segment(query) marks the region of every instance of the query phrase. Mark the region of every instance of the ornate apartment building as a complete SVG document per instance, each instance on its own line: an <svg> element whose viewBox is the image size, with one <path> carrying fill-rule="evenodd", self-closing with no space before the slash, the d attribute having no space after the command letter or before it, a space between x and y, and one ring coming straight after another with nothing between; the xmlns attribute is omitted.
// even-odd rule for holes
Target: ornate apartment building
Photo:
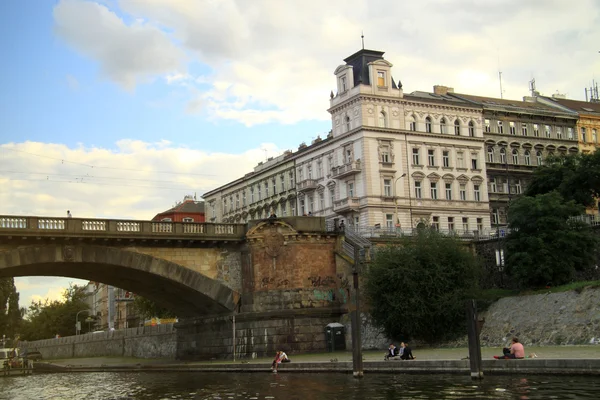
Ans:
<svg viewBox="0 0 600 400"><path fill-rule="evenodd" d="M538 101L533 97L527 97L520 101L450 93L450 96L467 101L483 110L483 133L485 140L485 160L487 172L487 187L491 210L492 225L497 226L506 225L507 211L511 198L523 192L534 168L543 164L543 160L550 154L578 153L576 124L578 119L577 113L567 109L559 109Z"/></svg>

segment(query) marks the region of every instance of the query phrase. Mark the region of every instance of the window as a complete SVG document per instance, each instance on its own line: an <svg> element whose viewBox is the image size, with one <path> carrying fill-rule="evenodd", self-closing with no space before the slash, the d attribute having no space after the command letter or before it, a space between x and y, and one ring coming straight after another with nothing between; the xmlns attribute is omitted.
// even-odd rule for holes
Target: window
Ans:
<svg viewBox="0 0 600 400"><path fill-rule="evenodd" d="M421 199L422 197L422 192L421 183L420 181L416 181L414 184L415 196L416 199Z"/></svg>
<svg viewBox="0 0 600 400"><path fill-rule="evenodd" d="M302 199L300 201L300 209L301 215L305 215L306 213L305 205L305 201L306 200Z"/></svg>
<svg viewBox="0 0 600 400"><path fill-rule="evenodd" d="M446 200L452 200L452 184L450 183L446 183L445 186L445 190Z"/></svg>
<svg viewBox="0 0 600 400"><path fill-rule="evenodd" d="M531 165L531 154L529 150L526 150L524 154L525 164L526 165Z"/></svg>
<svg viewBox="0 0 600 400"><path fill-rule="evenodd" d="M468 125L468 132L470 137L474 137L475 135L475 129L473 121L470 121ZM488 127L489 129L489 124ZM489 133L489 130L488 131Z"/></svg>
<svg viewBox="0 0 600 400"><path fill-rule="evenodd" d="M494 178L490 178L490 192L493 193L497 192L497 186L496 179Z"/></svg>
<svg viewBox="0 0 600 400"><path fill-rule="evenodd" d="M555 128L556 132L556 135L558 139L562 139L562 127L557 127Z"/></svg>
<svg viewBox="0 0 600 400"><path fill-rule="evenodd" d="M194 222L194 219L190 217L184 217L182 221L183 222Z"/></svg>
<svg viewBox="0 0 600 400"><path fill-rule="evenodd" d="M460 123L458 119L457 118L454 122L454 131L455 135L460 135Z"/></svg>
<svg viewBox="0 0 600 400"><path fill-rule="evenodd" d="M506 164L506 150L505 148L501 148L500 151L500 161L502 164Z"/></svg>
<svg viewBox="0 0 600 400"><path fill-rule="evenodd" d="M347 80L345 75L341 77L340 78L340 90L342 93L346 91L347 89Z"/></svg>
<svg viewBox="0 0 600 400"><path fill-rule="evenodd" d="M335 198L335 192L333 188L331 188L330 190L329 188L330 201L331 207L333 207Z"/></svg>
<svg viewBox="0 0 600 400"><path fill-rule="evenodd" d="M325 199L324 192L320 192L319 195L319 208L320 210L324 210L325 208Z"/></svg>
<svg viewBox="0 0 600 400"><path fill-rule="evenodd" d="M425 129L427 133L431 133L432 131L432 122L431 117L427 116L425 120Z"/></svg>
<svg viewBox="0 0 600 400"><path fill-rule="evenodd" d="M483 218L477 218L477 230L480 232L484 231L483 230Z"/></svg>
<svg viewBox="0 0 600 400"><path fill-rule="evenodd" d="M393 223L393 214L386 214L386 227L389 228L393 228L394 224Z"/></svg>
<svg viewBox="0 0 600 400"><path fill-rule="evenodd" d="M350 117L348 116L347 115L345 119L346 125L346 131L350 131L351 129Z"/></svg>
<svg viewBox="0 0 600 400"><path fill-rule="evenodd" d="M438 216L434 216L433 218L432 216L432 228L437 231L439 231L440 228L439 223L439 218Z"/></svg>
<svg viewBox="0 0 600 400"><path fill-rule="evenodd" d="M261 184L260 183L257 185L258 193L258 200L261 200L262 198L261 188Z"/></svg>
<svg viewBox="0 0 600 400"><path fill-rule="evenodd" d="M460 195L460 200L465 201L466 201L466 184L460 184L460 191L459 189Z"/></svg>
<svg viewBox="0 0 600 400"><path fill-rule="evenodd" d="M539 137L539 125L537 124L533 124L533 132L535 137Z"/></svg>
<svg viewBox="0 0 600 400"><path fill-rule="evenodd" d="M518 163L518 151L517 149L513 149L512 152L512 163L515 165L519 164Z"/></svg>
<svg viewBox="0 0 600 400"><path fill-rule="evenodd" d="M487 154L488 162L490 163L494 163L494 151L493 147L489 146L487 150Z"/></svg>
<svg viewBox="0 0 600 400"><path fill-rule="evenodd" d="M309 210L307 211L311 212L315 210L314 205L314 200L313 196L309 196L308 198L309 200Z"/></svg>
<svg viewBox="0 0 600 400"><path fill-rule="evenodd" d="M464 153L462 152L457 152L457 167L460 168L464 168Z"/></svg>
<svg viewBox="0 0 600 400"><path fill-rule="evenodd" d="M312 179L313 178L312 173L312 165L309 164L307 167L307 177L308 179Z"/></svg>
<svg viewBox="0 0 600 400"><path fill-rule="evenodd" d="M471 169L473 170L477 170L478 168L478 164L477 155L475 154L472 155L471 164Z"/></svg>
<svg viewBox="0 0 600 400"><path fill-rule="evenodd" d="M440 121L440 133L445 134L447 133L446 119L444 118L443 117Z"/></svg>
<svg viewBox="0 0 600 400"><path fill-rule="evenodd" d="M481 201L480 189L480 185L475 185L473 186L474 190L474 200L477 201Z"/></svg>
<svg viewBox="0 0 600 400"><path fill-rule="evenodd" d="M515 122L511 122L513 121L509 122L509 131L511 135L516 135L516 127Z"/></svg>
<svg viewBox="0 0 600 400"><path fill-rule="evenodd" d="M254 189L252 186L250 189L250 202L251 204L255 202L254 195Z"/></svg>
<svg viewBox="0 0 600 400"><path fill-rule="evenodd" d="M381 162L384 163L389 163L391 162L390 151L390 146L388 145L383 145L381 148Z"/></svg>
<svg viewBox="0 0 600 400"><path fill-rule="evenodd" d="M437 192L437 182L430 182L430 189L431 199L436 200L437 200L438 197Z"/></svg>
<svg viewBox="0 0 600 400"><path fill-rule="evenodd" d="M297 173L298 179L300 182L304 180L303 173L304 173L304 169L305 168L301 167L299 169L298 167L298 171Z"/></svg>
<svg viewBox="0 0 600 400"><path fill-rule="evenodd" d="M573 140L574 138L574 131L572 127L568 127L567 130L567 136L569 140Z"/></svg>
<svg viewBox="0 0 600 400"><path fill-rule="evenodd" d="M504 133L503 128L503 123L502 121L498 121L497 123L498 129L498 133L502 134Z"/></svg>
<svg viewBox="0 0 600 400"><path fill-rule="evenodd" d="M551 129L549 125L545 125L545 136L548 138L552 137L551 136Z"/></svg>
<svg viewBox="0 0 600 400"><path fill-rule="evenodd" d="M540 166L543 164L542 155L541 151L537 151L536 153L537 165Z"/></svg>
<svg viewBox="0 0 600 400"><path fill-rule="evenodd" d="M292 189L295 187L294 175L293 172L290 172L289 175L289 188Z"/></svg>
<svg viewBox="0 0 600 400"><path fill-rule="evenodd" d="M597 143L597 131L596 129L592 129L592 143Z"/></svg>
<svg viewBox="0 0 600 400"><path fill-rule="evenodd" d="M498 209L494 208L492 210L491 216L492 214L492 224L499 224L499 214Z"/></svg>
<svg viewBox="0 0 600 400"><path fill-rule="evenodd" d="M272 181L273 194L274 196L277 192L276 182L276 178L274 177L273 176Z"/></svg>
<svg viewBox="0 0 600 400"><path fill-rule="evenodd" d="M385 72L383 71L377 71L377 85L380 87L385 87Z"/></svg>
<svg viewBox="0 0 600 400"><path fill-rule="evenodd" d="M528 128L526 123L522 123L521 128L522 126L522 135L524 136L528 136Z"/></svg>
<svg viewBox="0 0 600 400"><path fill-rule="evenodd" d="M353 154L351 146L344 149L346 150L345 151L344 155L345 159L345 163L348 164L352 162L353 160Z"/></svg>
<svg viewBox="0 0 600 400"><path fill-rule="evenodd" d="M386 116L385 112L381 111L379 114L379 127L385 128L386 126Z"/></svg>
<svg viewBox="0 0 600 400"><path fill-rule="evenodd" d="M490 131L491 133L490 121L489 119L485 119L484 124L484 128L485 132L489 133Z"/></svg>
<svg viewBox="0 0 600 400"><path fill-rule="evenodd" d="M223 199L223 213L227 213L227 199Z"/></svg>
<svg viewBox="0 0 600 400"><path fill-rule="evenodd" d="M286 216L287 214L287 209L286 204L285 202L281 204L281 212L282 216Z"/></svg>
<svg viewBox="0 0 600 400"><path fill-rule="evenodd" d="M324 177L323 172L323 165L322 161L319 160L317 163L317 170L318 178L322 178Z"/></svg>
<svg viewBox="0 0 600 400"><path fill-rule="evenodd" d="M234 209L234 207L233 196L230 196L229 203L230 206L229 211L233 211Z"/></svg>
<svg viewBox="0 0 600 400"><path fill-rule="evenodd" d="M240 207L240 201L239 194L236 194L236 209L239 209Z"/></svg>
<svg viewBox="0 0 600 400"><path fill-rule="evenodd" d="M414 120L410 121L409 129L412 131L416 131L416 118L413 114L413 119Z"/></svg>
<svg viewBox="0 0 600 400"><path fill-rule="evenodd" d="M450 162L449 151L443 151L443 167L447 167L446 168L450 167Z"/></svg>
<svg viewBox="0 0 600 400"><path fill-rule="evenodd" d="M581 127L581 141L585 143L586 141L586 129L585 127Z"/></svg>
<svg viewBox="0 0 600 400"><path fill-rule="evenodd" d="M264 183L265 189L265 198L268 198L269 196L269 189L268 182L266 182Z"/></svg>
<svg viewBox="0 0 600 400"><path fill-rule="evenodd" d="M384 185L384 196L389 197L393 196L392 195L391 179L384 179L383 183Z"/></svg>
<svg viewBox="0 0 600 400"><path fill-rule="evenodd" d="M435 166L435 151L431 149L429 150L428 151L428 165L431 166Z"/></svg>
<svg viewBox="0 0 600 400"><path fill-rule="evenodd" d="M348 197L354 197L354 186L353 182L348 182L347 185L347 193Z"/></svg>
<svg viewBox="0 0 600 400"><path fill-rule="evenodd" d="M454 217L448 217L448 229L451 233L452 232L455 230Z"/></svg>
<svg viewBox="0 0 600 400"><path fill-rule="evenodd" d="M244 191L246 190L242 191L242 206L246 206L246 191Z"/></svg>
<svg viewBox="0 0 600 400"><path fill-rule="evenodd" d="M281 192L285 192L286 191L285 184L285 178L284 174L281 174L280 178L281 186Z"/></svg>
<svg viewBox="0 0 600 400"><path fill-rule="evenodd" d="M419 153L419 149L417 148L413 148L412 151L412 155L413 165L420 165Z"/></svg>
<svg viewBox="0 0 600 400"><path fill-rule="evenodd" d="M467 217L463 217L462 220L462 228L465 233L469 231L469 226L468 219Z"/></svg>
<svg viewBox="0 0 600 400"><path fill-rule="evenodd" d="M521 194L522 192L522 186L521 181L520 179L516 179L515 188L515 193L517 194Z"/></svg>

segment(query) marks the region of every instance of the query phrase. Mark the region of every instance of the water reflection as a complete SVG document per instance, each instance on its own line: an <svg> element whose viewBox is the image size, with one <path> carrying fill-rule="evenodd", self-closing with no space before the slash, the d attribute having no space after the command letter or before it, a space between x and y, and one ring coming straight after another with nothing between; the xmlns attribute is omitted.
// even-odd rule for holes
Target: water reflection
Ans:
<svg viewBox="0 0 600 400"><path fill-rule="evenodd" d="M356 380L350 375L341 374L255 373L211 373L182 372L178 373L83 373L38 375L0 379L0 399L23 400L36 399L77 400L112 399L116 400L143 399L209 399L213 400L224 399L248 400L269 399L313 399L317 400L356 399L517 399L523 400L550 399L597 399L600 392L600 380L595 377L563 377L533 376L529 377L503 376L489 376L481 381L472 381L468 376L438 375L368 374L361 380Z"/></svg>

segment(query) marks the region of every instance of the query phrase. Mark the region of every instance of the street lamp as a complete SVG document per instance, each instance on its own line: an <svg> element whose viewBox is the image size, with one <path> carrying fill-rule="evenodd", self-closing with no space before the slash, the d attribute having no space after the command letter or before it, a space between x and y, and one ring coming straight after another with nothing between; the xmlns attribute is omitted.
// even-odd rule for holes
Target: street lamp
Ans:
<svg viewBox="0 0 600 400"><path fill-rule="evenodd" d="M81 331L80 324L78 318L79 314L83 312L88 312L89 314L90 310L85 309L87 310L82 310L77 312L76 317L76 335L79 335L80 329Z"/></svg>
<svg viewBox="0 0 600 400"><path fill-rule="evenodd" d="M400 224L398 212L398 208L397 199L398 198L397 191L397 181L406 176L406 173L403 173L400 177L396 178L394 182L394 188L395 194L396 194L394 198L395 202L395 211L396 227ZM410 188L409 190L409 197L410 195Z"/></svg>

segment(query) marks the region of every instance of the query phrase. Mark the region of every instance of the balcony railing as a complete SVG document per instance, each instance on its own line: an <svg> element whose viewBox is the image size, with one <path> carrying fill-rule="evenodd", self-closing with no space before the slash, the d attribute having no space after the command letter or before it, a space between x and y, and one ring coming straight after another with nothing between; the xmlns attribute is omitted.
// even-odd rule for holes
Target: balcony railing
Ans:
<svg viewBox="0 0 600 400"><path fill-rule="evenodd" d="M297 190L300 192L306 192L311 191L316 189L318 184L316 179L307 179L302 181L298 182L297 186Z"/></svg>
<svg viewBox="0 0 600 400"><path fill-rule="evenodd" d="M332 178L337 179L345 177L354 174L361 173L361 161L353 161L340 166L335 166L331 168Z"/></svg>
<svg viewBox="0 0 600 400"><path fill-rule="evenodd" d="M353 210L357 211L360 204L360 202L359 198L355 197L348 197L346 198L334 201L334 211L337 212L341 212Z"/></svg>
<svg viewBox="0 0 600 400"><path fill-rule="evenodd" d="M246 228L245 224L226 224L179 222L117 220L72 218L35 217L15 216L0 216L0 235L17 235L22 236L29 235L33 236L96 237L125 237L129 238L160 237L168 238L173 237L183 237L190 238L207 236L240 239L244 238Z"/></svg>

